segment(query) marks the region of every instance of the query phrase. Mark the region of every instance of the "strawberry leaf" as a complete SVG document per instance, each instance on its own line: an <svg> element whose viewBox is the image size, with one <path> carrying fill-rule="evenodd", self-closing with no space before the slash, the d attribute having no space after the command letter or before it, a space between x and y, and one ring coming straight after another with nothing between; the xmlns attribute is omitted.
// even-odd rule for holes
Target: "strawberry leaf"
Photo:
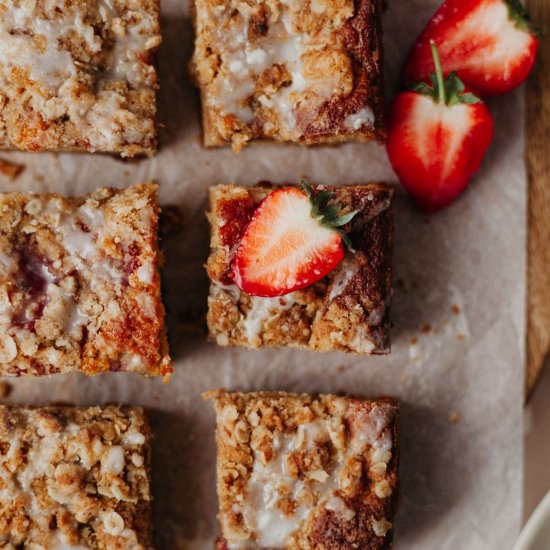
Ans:
<svg viewBox="0 0 550 550"><path fill-rule="evenodd" d="M481 101L479 97L478 97L474 94L470 92L466 93L461 96L461 103L466 104L476 104L481 103Z"/></svg>
<svg viewBox="0 0 550 550"><path fill-rule="evenodd" d="M329 201L334 197L334 193L326 190L316 194L313 188L304 180L301 180L301 187L308 198L311 205L311 216L317 219L320 224L339 233L344 243L349 250L353 251L350 239L346 233L339 228L344 226L351 222L357 214L359 210L354 210L341 216L342 205L335 201L329 204Z"/></svg>
<svg viewBox="0 0 550 550"><path fill-rule="evenodd" d="M320 193L315 197L315 203L318 209L322 210L326 207L328 202L332 196L332 193L329 191L324 191Z"/></svg>
<svg viewBox="0 0 550 550"><path fill-rule="evenodd" d="M314 191L310 185L306 182L307 181L303 179L300 181L300 185L308 198L313 207L315 206L314 201L315 203L315 195Z"/></svg>
<svg viewBox="0 0 550 550"><path fill-rule="evenodd" d="M423 82L419 83L413 84L407 87L410 91L416 92L421 94L424 95L432 96L433 92L433 87L431 87L426 83Z"/></svg>
<svg viewBox="0 0 550 550"><path fill-rule="evenodd" d="M339 207L333 204L327 206L323 209L319 211L319 216L321 220L324 225L331 226L335 224L338 219L339 215Z"/></svg>
<svg viewBox="0 0 550 550"><path fill-rule="evenodd" d="M340 217L332 224L336 227L340 227L345 225L351 222L358 213L358 210L353 210L347 214Z"/></svg>
<svg viewBox="0 0 550 550"><path fill-rule="evenodd" d="M456 96L460 96L464 91L465 87L463 82L461 81L456 72L453 72L446 78L445 83L447 97Z"/></svg>
<svg viewBox="0 0 550 550"><path fill-rule="evenodd" d="M508 8L510 18L518 29L529 33L535 36L539 36L541 33L540 29L533 23L529 13L521 3L520 0L504 0Z"/></svg>

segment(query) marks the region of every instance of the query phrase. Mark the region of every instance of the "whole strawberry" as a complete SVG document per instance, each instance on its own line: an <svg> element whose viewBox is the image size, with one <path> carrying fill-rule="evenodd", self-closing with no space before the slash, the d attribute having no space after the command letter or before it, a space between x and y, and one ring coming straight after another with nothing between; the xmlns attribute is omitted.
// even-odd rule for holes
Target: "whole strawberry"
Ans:
<svg viewBox="0 0 550 550"><path fill-rule="evenodd" d="M405 82L418 82L427 79L434 68L430 45L433 39L439 46L439 53L444 74L455 71L466 86L475 90L483 96L491 96L508 92L522 83L531 71L536 59L539 43L536 30L532 24L527 13L518 0L446 0L430 21L410 52L404 74Z"/></svg>
<svg viewBox="0 0 550 550"><path fill-rule="evenodd" d="M387 150L390 161L402 184L421 208L427 211L435 211L449 205L467 186L472 176L478 169L492 139L494 127L492 117L485 104L466 88L456 74L452 73L444 80L435 42L431 46L436 72L431 75L431 84L421 83L397 96L391 108L388 124Z"/></svg>

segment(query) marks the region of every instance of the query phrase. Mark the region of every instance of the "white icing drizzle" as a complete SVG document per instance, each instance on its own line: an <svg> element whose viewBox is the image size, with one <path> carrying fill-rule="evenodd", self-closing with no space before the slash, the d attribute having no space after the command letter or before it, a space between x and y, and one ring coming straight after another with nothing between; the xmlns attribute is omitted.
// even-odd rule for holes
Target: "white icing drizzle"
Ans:
<svg viewBox="0 0 550 550"><path fill-rule="evenodd" d="M344 122L344 126L351 132L356 132L360 130L365 126L369 126L370 127L374 126L375 121L375 117L372 109L368 107L364 107L357 112L351 114L347 116Z"/></svg>
<svg viewBox="0 0 550 550"><path fill-rule="evenodd" d="M121 284L123 276L120 270L109 256L103 253L101 239L103 233L104 217L101 208L93 208L85 202L76 212L68 213L61 213L60 222L56 229L61 238L62 243L74 263L76 268L82 271L88 271L92 265L90 287L93 291L99 291L104 283L117 286Z"/></svg>
<svg viewBox="0 0 550 550"><path fill-rule="evenodd" d="M60 219L56 230L66 251L70 254L69 259L80 272L89 274L90 278L88 282L90 289L94 292L101 292L104 286L117 287L122 283L122 274L109 257L103 254L99 240L104 222L102 210L92 208L85 203L74 213L60 212ZM65 331L70 335L78 332L82 326L87 326L90 318L75 300L73 295L66 292L59 286L54 283L49 285L47 291L50 296L59 294L65 305L67 313L64 318ZM51 211L56 211L56 203L50 202L46 207Z"/></svg>
<svg viewBox="0 0 550 550"><path fill-rule="evenodd" d="M50 546L48 546L48 550L91 550L90 547L82 545L73 545L67 542L67 539L64 533L57 528L51 536Z"/></svg>
<svg viewBox="0 0 550 550"><path fill-rule="evenodd" d="M290 309L296 303L293 292L284 296L272 298L267 298L251 296L250 298L252 306L242 321L245 335L248 342L252 345L257 344L259 337L267 322L278 317L284 312Z"/></svg>
<svg viewBox="0 0 550 550"><path fill-rule="evenodd" d="M276 64L284 65L291 76L291 84L280 88L268 97L264 94L257 97L260 104L278 114L280 130L290 137L301 135L301 129L297 127L295 112L297 106L305 91L322 99L328 99L334 91L333 85L325 79L305 80L303 68L303 57L309 52L318 49L318 45L313 43L308 34L298 31L293 20L299 17L299 6L290 6L284 2L278 20L270 22L267 36L258 39L256 45L247 41L247 31L250 15L247 10L240 11L238 28L233 28L229 33L221 23L218 27L218 39L221 45L222 62L226 67L226 73L218 79L213 91L210 95L210 101L219 107L223 114L234 114L241 122L250 123L254 118L253 108L247 101L253 94L257 78L267 69ZM222 18L225 22L230 16L231 9L229 5L223 12L210 16L217 19ZM307 104L312 104L310 99Z"/></svg>
<svg viewBox="0 0 550 550"><path fill-rule="evenodd" d="M234 303L238 303L240 299L241 295L241 290L234 284L226 285L218 281L212 281L213 285L218 289L229 295Z"/></svg>
<svg viewBox="0 0 550 550"><path fill-rule="evenodd" d="M74 29L84 40L91 53L98 53L102 48L102 38L96 34L92 25L84 22L85 12L81 9L64 6L62 14L54 10L48 14L50 18L38 17L35 12L35 0L25 0L19 8L11 5L3 13L0 22L0 59L5 63L28 68L32 79L49 85L54 89L58 89L68 78L77 74L76 67L69 51L60 47L60 41ZM98 0L98 11L100 19L105 27L119 29L109 59L109 69L102 78L108 80L126 80L133 86L139 87L150 75L144 74L137 55L148 47L144 37L154 36L156 29L154 18L139 15L135 24L125 27L113 25L114 20L121 17L111 0ZM46 40L43 50L36 47L34 37L42 37Z"/></svg>
<svg viewBox="0 0 550 550"><path fill-rule="evenodd" d="M364 415L363 421L360 425L359 429L355 432L353 442L355 449L362 449L366 445L370 445L376 450L382 453L391 451L393 442L391 432L387 429L387 419L384 413L385 409L385 405L374 405L368 413Z"/></svg>
<svg viewBox="0 0 550 550"><path fill-rule="evenodd" d="M289 497L298 503L305 494L312 495L316 506L335 512L347 521L352 520L355 513L347 507L345 501L336 492L341 489L340 478L349 461L371 450L370 463L387 462L391 458L392 444L392 434L387 428L387 420L384 405L375 405L367 412L362 412L360 420L354 423L354 430L345 450L336 450L336 456L331 462L331 469L327 471L321 470L309 473L309 477L304 480L294 478L289 472L287 459L290 453L300 449L311 450L318 441L330 440L330 421L319 418L309 423L298 426L297 432L291 433L275 432L273 440L273 455L270 461L264 464L264 458L260 451L254 451L254 465L248 482L247 493L248 497L238 511L242 511L246 528L254 534L254 543L246 542L230 543L230 549L259 548L285 548L288 538L300 528L300 524L315 510L314 506L300 504L291 515L286 515L279 509L278 504L283 495Z"/></svg>
<svg viewBox="0 0 550 550"><path fill-rule="evenodd" d="M284 486L285 492L298 501L304 485L288 474L287 457L289 453L299 448L297 444L298 437L293 434L278 434L274 436L273 444L276 457L265 465L256 453L253 469L248 484L248 499L244 511L244 520L247 527L255 533L258 547L265 548L282 548L287 538L298 529L299 525L307 516L310 510L306 507L300 506L293 515L287 516L277 507L280 497L279 488Z"/></svg>
<svg viewBox="0 0 550 550"><path fill-rule="evenodd" d="M57 42L66 34L71 27L67 26L65 18L59 17L53 20L36 17L33 2L24 2L21 7L11 6L3 12L0 21L0 61L10 66L15 66L28 68L31 79L45 83L56 90L68 78L76 74L76 68L69 52L60 49ZM32 38L42 36L45 40L45 51L39 51ZM80 14L73 22L78 27L82 29L85 27ZM28 29L32 29L33 34L21 33Z"/></svg>
<svg viewBox="0 0 550 550"><path fill-rule="evenodd" d="M328 298L330 302L344 292L350 282L357 273L357 265L353 259L346 257L333 277Z"/></svg>
<svg viewBox="0 0 550 550"><path fill-rule="evenodd" d="M99 209L94 212L81 207L76 215L72 214L63 218L56 230L57 233L61 234L64 247L74 258L81 268L83 264L82 260L90 261L95 260L98 252L96 242L97 234L100 230L103 223L103 217L102 213ZM86 226L88 230L83 229L79 222Z"/></svg>
<svg viewBox="0 0 550 550"><path fill-rule="evenodd" d="M144 37L153 37L157 30L154 18L148 17L141 17L137 23L128 27L124 30L119 31L110 57L110 68L105 75L105 79L126 80L134 87L138 87L143 84L144 80L151 84L154 77L153 71L145 69L138 59L139 53L154 45L144 41ZM115 9L113 0L101 0L105 14L105 20L110 22L116 17L121 17ZM153 38L153 43L157 40Z"/></svg>
<svg viewBox="0 0 550 550"><path fill-rule="evenodd" d="M352 351L359 353L368 354L372 352L376 347L374 342L370 339L369 335L360 330L358 330L352 340L347 344Z"/></svg>
<svg viewBox="0 0 550 550"><path fill-rule="evenodd" d="M89 318L77 304L73 303L70 303L69 312L64 325L64 329L67 334L72 334L77 331L81 327L87 325L89 321ZM72 302L72 298L69 298L71 301Z"/></svg>
<svg viewBox="0 0 550 550"><path fill-rule="evenodd" d="M55 10L57 3L44 3L45 14L36 13L36 0L23 0L17 7L10 0L0 19L0 87L8 95L12 93L11 72L14 68L28 69L29 77L41 90L29 87L31 105L47 122L66 116L79 130L80 136L88 141L90 149L115 150L123 144L138 143L154 133L154 123L149 117L140 117L128 109L126 98L114 90L105 90L106 84L112 81L126 81L132 89L153 88L156 78L154 68L142 61L143 53L158 46L160 41L157 19L153 11L118 11L113 0L99 0L93 5L62 2L59 11ZM109 45L86 19L89 14L96 16L96 25L114 34L113 46L107 53L106 67L101 71L86 69L76 64L65 42L73 40L76 33L90 55L96 54ZM82 74L93 76L95 93L82 93Z"/></svg>

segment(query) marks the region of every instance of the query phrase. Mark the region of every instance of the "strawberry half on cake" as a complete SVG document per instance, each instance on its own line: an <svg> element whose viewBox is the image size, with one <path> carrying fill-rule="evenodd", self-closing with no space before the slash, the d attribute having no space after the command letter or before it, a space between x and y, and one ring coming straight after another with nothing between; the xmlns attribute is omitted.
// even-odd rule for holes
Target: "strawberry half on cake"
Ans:
<svg viewBox="0 0 550 550"><path fill-rule="evenodd" d="M206 267L211 281L207 318L210 337L222 346L242 345L251 348L266 346L293 346L319 351L339 350L363 354L384 354L389 352L389 306L391 290L392 220L391 208L393 192L388 186L378 183L338 187L303 184L299 185L274 186L267 184L250 187L235 185L221 185L210 188L211 253Z"/></svg>

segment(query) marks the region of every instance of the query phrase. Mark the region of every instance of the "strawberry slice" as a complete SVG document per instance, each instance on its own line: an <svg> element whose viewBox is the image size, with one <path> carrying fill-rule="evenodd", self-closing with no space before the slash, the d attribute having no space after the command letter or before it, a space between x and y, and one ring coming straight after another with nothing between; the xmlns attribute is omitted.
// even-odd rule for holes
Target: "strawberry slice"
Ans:
<svg viewBox="0 0 550 550"><path fill-rule="evenodd" d="M435 45L432 41L432 52L437 73L431 75L432 85L423 83L416 85L412 90L399 94L393 103L390 113L386 146L390 161L402 184L420 207L427 211L434 211L445 207L466 188L471 177L478 169L492 139L494 126L490 112L480 99L467 90L455 73L444 79Z"/></svg>
<svg viewBox="0 0 550 550"><path fill-rule="evenodd" d="M350 222L356 211L340 216L339 206L333 202L329 204L333 193L325 191L316 195L312 188L304 184L303 190L295 188L283 188L270 193L257 208L243 235L232 262L232 276L236 285L249 295L268 297L281 296L308 286L321 279L336 268L344 258L344 242L348 242L346 237L338 228Z"/></svg>
<svg viewBox="0 0 550 550"><path fill-rule="evenodd" d="M446 0L433 17L411 50L405 69L404 77L406 82L417 82L425 80L434 69L434 65L430 49L430 41L434 40L438 46L442 66L445 74L455 71L466 86L474 89L484 96L498 95L512 90L524 81L532 69L536 59L539 44L537 33L527 13L518 0Z"/></svg>

